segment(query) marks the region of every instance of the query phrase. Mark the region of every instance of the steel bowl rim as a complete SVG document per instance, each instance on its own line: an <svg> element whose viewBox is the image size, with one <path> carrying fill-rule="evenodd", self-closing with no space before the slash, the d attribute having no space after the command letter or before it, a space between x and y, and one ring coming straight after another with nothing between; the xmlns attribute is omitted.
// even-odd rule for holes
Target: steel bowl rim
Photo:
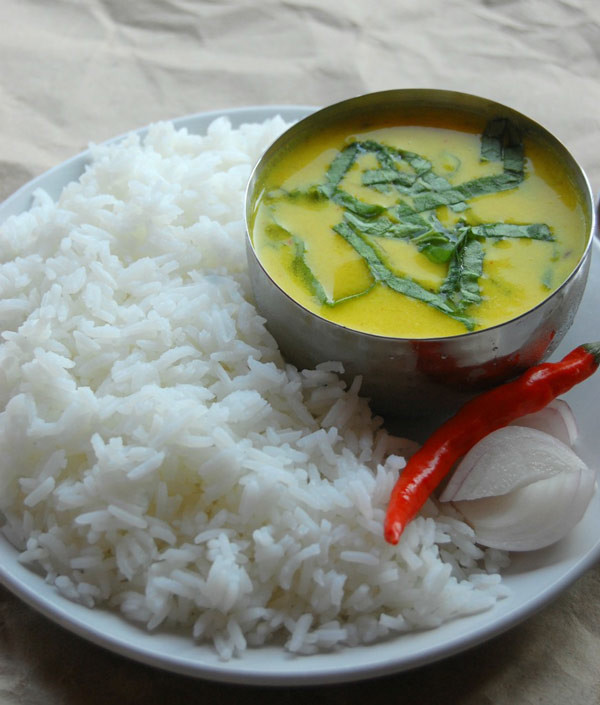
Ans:
<svg viewBox="0 0 600 705"><path fill-rule="evenodd" d="M244 197L244 216L246 245L265 276L291 303L305 314L338 329L377 340L398 341L399 344L416 340L423 342L438 343L456 341L472 338L478 334L496 331L530 316L558 295L578 274L585 265L591 253L592 245L598 226L597 214L590 181L584 170L562 141L541 124L517 110L492 99L469 93L430 88L406 88L365 93L333 103L315 110L291 125L265 148L253 168L247 182ZM350 104L359 99L391 96L398 97L402 94L406 96L444 96L485 102L516 115L535 130L549 139L570 158L585 188L580 189L586 198L590 218L586 244L577 264L563 282L544 299L520 314L497 324L476 330L447 336L421 337L386 336L345 326L330 320L306 308L286 292L268 273L256 251L250 234L249 213L253 191L257 175L268 161L269 153L296 131L300 131L307 121L318 118L346 104ZM600 200L598 207L600 213Z"/></svg>

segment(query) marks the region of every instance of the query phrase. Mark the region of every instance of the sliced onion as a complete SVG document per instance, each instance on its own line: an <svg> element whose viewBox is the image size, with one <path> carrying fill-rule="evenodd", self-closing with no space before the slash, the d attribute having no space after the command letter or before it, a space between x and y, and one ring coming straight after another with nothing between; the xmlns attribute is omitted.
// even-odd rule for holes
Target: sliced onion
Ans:
<svg viewBox="0 0 600 705"><path fill-rule="evenodd" d="M441 497L441 501L453 501L477 499L505 494L526 485L559 474L572 465L585 465L567 445L552 436L536 429L517 426L507 426L491 433L485 437L470 450L459 463Z"/></svg>
<svg viewBox="0 0 600 705"><path fill-rule="evenodd" d="M543 409L538 412L521 417L513 422L511 425L515 425L535 428L554 436L569 446L573 447L578 437L578 430L575 417L568 403L564 400L560 399L556 399L550 403Z"/></svg>
<svg viewBox="0 0 600 705"><path fill-rule="evenodd" d="M517 426L509 426L491 433L481 441L463 458L440 498L441 501L451 501L473 528L479 543L491 547L517 551L538 549L556 542L567 534L582 518L594 492L596 474L565 443L550 435L536 429Z"/></svg>
<svg viewBox="0 0 600 705"><path fill-rule="evenodd" d="M593 493L596 475L589 470L583 473L563 473L542 481L530 484L506 495L456 502L455 506L475 531L477 542L485 546L512 551L524 551L540 549L558 541L568 534L583 517Z"/></svg>

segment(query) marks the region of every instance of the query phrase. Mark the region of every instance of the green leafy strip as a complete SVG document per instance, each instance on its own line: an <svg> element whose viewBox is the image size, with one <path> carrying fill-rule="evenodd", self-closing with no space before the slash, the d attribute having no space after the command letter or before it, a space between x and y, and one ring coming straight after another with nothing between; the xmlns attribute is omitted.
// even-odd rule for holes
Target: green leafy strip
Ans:
<svg viewBox="0 0 600 705"><path fill-rule="evenodd" d="M506 119L501 118L492 120L487 123L482 135L481 139L480 158L485 161L501 161L503 157L503 146L504 136L506 132Z"/></svg>
<svg viewBox="0 0 600 705"><path fill-rule="evenodd" d="M356 232L348 223L342 222L332 228L345 239L366 262L372 275L375 279L395 291L425 303L460 322L469 330L473 330L474 326L473 319L463 315L452 306L445 297L426 289L414 281L406 277L402 277L392 272L385 263L381 255L373 244L361 233Z"/></svg>
<svg viewBox="0 0 600 705"><path fill-rule="evenodd" d="M375 282L364 290L338 299L334 299L328 296L322 285L306 261L306 247L304 242L300 237L288 232L290 239L294 246L294 252L292 264L292 268L295 275L301 279L309 289L312 295L318 300L320 304L332 307L349 300L357 298L370 292L374 286Z"/></svg>
<svg viewBox="0 0 600 705"><path fill-rule="evenodd" d="M429 227L424 221L418 222L411 222L407 221L395 222L389 218L384 216L373 219L366 219L352 212L345 212L344 219L352 225L366 234L372 236L391 238L412 238L428 231Z"/></svg>
<svg viewBox="0 0 600 705"><path fill-rule="evenodd" d="M467 226L461 228L461 233L450 262L447 276L440 289L440 293L444 295L453 301L458 310L465 310L468 306L481 303L482 299L479 282L483 272L484 251L480 242L474 237L473 230Z"/></svg>
<svg viewBox="0 0 600 705"><path fill-rule="evenodd" d="M403 211L401 216L403 219L396 222L385 216L367 220L349 212L344 213L344 220L357 230L369 236L393 239L409 239L431 260L437 263L447 262L450 258L455 246L455 237L453 233L445 228L433 213L428 219L409 210L409 212ZM398 210L394 208L391 212L398 216Z"/></svg>
<svg viewBox="0 0 600 705"><path fill-rule="evenodd" d="M356 159L360 149L360 144L355 142L349 145L338 154L330 165L326 174L325 183L320 188L322 192L331 197L346 174Z"/></svg>
<svg viewBox="0 0 600 705"><path fill-rule="evenodd" d="M281 188L270 191L265 195L265 202L269 203L284 198L292 202L307 201L312 203L321 202L326 202L330 198L323 190L321 186L312 185L305 189L301 189L297 188L290 191Z"/></svg>
<svg viewBox="0 0 600 705"><path fill-rule="evenodd" d="M373 218L385 212L386 208L378 204L371 204L363 201L340 189L336 189L331 196L332 201L349 211L365 218Z"/></svg>
<svg viewBox="0 0 600 705"><path fill-rule="evenodd" d="M306 261L306 249L304 241L300 238L290 233L291 240L294 246L294 252L292 264L292 268L295 275L301 279L321 304L331 306L334 302L332 301Z"/></svg>
<svg viewBox="0 0 600 705"><path fill-rule="evenodd" d="M504 223L496 223L494 224L484 224L471 227L472 233L480 237L491 238L523 238L548 241L555 241L548 226L544 224L534 224L520 225Z"/></svg>
<svg viewBox="0 0 600 705"><path fill-rule="evenodd" d="M365 170L362 176L362 185L370 187L379 187L379 190L386 191L390 191L389 187L393 186L397 188L402 187L408 192L417 179L417 175L406 172L400 171L394 168L382 168L380 169Z"/></svg>

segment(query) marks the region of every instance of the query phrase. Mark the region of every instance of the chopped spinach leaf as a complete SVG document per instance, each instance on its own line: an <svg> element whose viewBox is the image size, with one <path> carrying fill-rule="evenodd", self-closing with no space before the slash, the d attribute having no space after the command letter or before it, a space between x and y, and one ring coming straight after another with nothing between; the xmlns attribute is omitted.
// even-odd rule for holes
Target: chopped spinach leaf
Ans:
<svg viewBox="0 0 600 705"><path fill-rule="evenodd" d="M419 176L421 181L430 191L439 191L444 192L452 189L451 184L444 177L437 174L431 170Z"/></svg>
<svg viewBox="0 0 600 705"><path fill-rule="evenodd" d="M331 200L359 216L366 218L372 218L383 213L386 210L385 207L378 204L370 204L363 201L342 190L338 189L331 195Z"/></svg>
<svg viewBox="0 0 600 705"><path fill-rule="evenodd" d="M330 196L322 190L320 186L312 185L305 189L294 189L289 191L282 188L271 191L265 196L265 202L271 202L279 200L285 197L286 199L295 202L303 200L311 202L316 202L320 201L325 202Z"/></svg>
<svg viewBox="0 0 600 705"><path fill-rule="evenodd" d="M296 275L303 280L311 292L320 303L327 306L332 307L344 302L367 294L374 286L375 282L364 290L347 296L336 299L329 297L322 285L306 261L306 249L304 241L297 236L290 233L291 240L294 246L294 255L292 263L292 267Z"/></svg>
<svg viewBox="0 0 600 705"><path fill-rule="evenodd" d="M304 241L300 238L294 235L290 234L294 247L294 255L292 263L292 267L295 274L304 282L311 292L321 304L332 305L332 301L327 295L319 280L315 276L312 270L308 265L306 261L306 249Z"/></svg>
<svg viewBox="0 0 600 705"><path fill-rule="evenodd" d="M347 241L366 262L373 277L378 281L397 292L421 301L452 317L465 325L469 331L474 328L474 321L457 310L444 296L426 289L412 279L400 276L391 271L384 261L382 255L368 238L357 232L343 221L332 228Z"/></svg>
<svg viewBox="0 0 600 705"><path fill-rule="evenodd" d="M327 189L333 192L338 186L356 159L359 151L359 147L358 143L353 143L349 145L337 155L329 167L326 176L326 183Z"/></svg>
<svg viewBox="0 0 600 705"><path fill-rule="evenodd" d="M434 209L440 206L448 205L461 204L465 201L465 195L455 188L442 191L435 191L429 192L415 196L414 201L414 206L416 211L421 212Z"/></svg>
<svg viewBox="0 0 600 705"><path fill-rule="evenodd" d="M470 305L481 303L482 299L479 284L479 279L483 272L484 251L480 242L474 237L470 228L464 227L450 262L447 276L439 291L453 301L458 310L463 311Z"/></svg>
<svg viewBox="0 0 600 705"><path fill-rule="evenodd" d="M544 224L538 224L520 225L504 223L492 223L472 227L472 231L476 236L495 238L525 238L538 240L553 241L554 239L548 226Z"/></svg>
<svg viewBox="0 0 600 705"><path fill-rule="evenodd" d="M551 290L553 287L553 270L549 267L544 273L542 277L542 284L546 289Z"/></svg>
<svg viewBox="0 0 600 705"><path fill-rule="evenodd" d="M503 153L503 140L506 129L506 119L496 119L488 122L482 135L481 142L480 156L482 160L489 161L501 161Z"/></svg>
<svg viewBox="0 0 600 705"><path fill-rule="evenodd" d="M402 186L408 188L412 186L416 180L416 175L390 168L380 168L382 169L366 170L362 176L362 184L366 186Z"/></svg>

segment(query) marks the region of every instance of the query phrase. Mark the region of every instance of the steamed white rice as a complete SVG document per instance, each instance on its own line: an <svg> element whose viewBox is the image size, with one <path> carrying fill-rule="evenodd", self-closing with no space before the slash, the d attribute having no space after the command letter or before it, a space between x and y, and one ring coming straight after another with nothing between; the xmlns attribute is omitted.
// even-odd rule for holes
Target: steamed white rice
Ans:
<svg viewBox="0 0 600 705"><path fill-rule="evenodd" d="M19 549L21 560L39 570L65 596L89 606L110 606L151 629L179 626L200 642L211 641L223 659L274 639L296 654L368 642L396 633L436 626L452 618L490 608L505 592L497 571L507 558L502 553L477 547L471 529L454 516L441 516L432 501L407 529L397 548L382 539L382 523L389 493L414 444L389 436L358 394L360 379L346 391L335 362L301 372L285 364L253 305L244 262L243 193L253 162L286 124L279 118L235 130L225 118L216 120L202 137L163 123L152 126L142 143L135 135L115 145L92 147L92 163L78 182L67 185L57 203L38 190L32 210L1 225L0 258L0 501L5 536Z"/></svg>

